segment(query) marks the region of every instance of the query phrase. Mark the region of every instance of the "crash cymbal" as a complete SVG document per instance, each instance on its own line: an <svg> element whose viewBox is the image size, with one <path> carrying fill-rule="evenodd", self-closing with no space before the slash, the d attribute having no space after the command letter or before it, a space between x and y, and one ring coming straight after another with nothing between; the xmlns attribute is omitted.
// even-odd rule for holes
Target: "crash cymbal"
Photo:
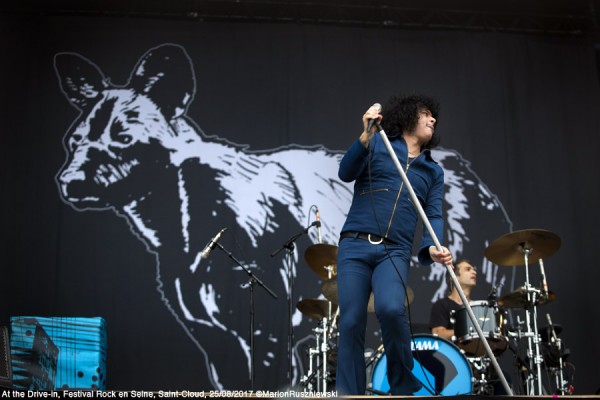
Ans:
<svg viewBox="0 0 600 400"><path fill-rule="evenodd" d="M320 299L303 299L297 303L296 308L303 314L311 318L319 320L329 315L329 301ZM332 315L336 310L338 305L332 304Z"/></svg>
<svg viewBox="0 0 600 400"><path fill-rule="evenodd" d="M485 250L485 257L497 265L508 266L525 265L525 250L529 250L528 259L528 263L534 263L555 253L559 248L561 244L561 239L555 234L549 231L541 229L528 229L524 230L516 231L504 235L494 240Z"/></svg>
<svg viewBox="0 0 600 400"><path fill-rule="evenodd" d="M525 287L521 287L516 290L503 296L498 300L498 305L509 308L525 308L527 304L527 291ZM536 296L538 299L536 305L542 305L554 301L556 297L554 293L550 290L547 297L540 297L539 294L539 289L532 289L537 292L538 296Z"/></svg>
<svg viewBox="0 0 600 400"><path fill-rule="evenodd" d="M314 244L307 248L304 254L306 260L308 264L315 273L324 280L329 279L328 269L331 269L332 276L336 276L337 272L336 268L338 247L334 245L326 244Z"/></svg>
<svg viewBox="0 0 600 400"><path fill-rule="evenodd" d="M407 299L405 299L405 306L407 306L411 304L414 299L414 293L411 287L407 287ZM375 294L371 293L368 305L368 312L375 312L374 303L374 295Z"/></svg>
<svg viewBox="0 0 600 400"><path fill-rule="evenodd" d="M332 279L325 281L321 288L321 290L324 296L330 301L337 304L338 302L338 291L337 280L336 278L332 278Z"/></svg>

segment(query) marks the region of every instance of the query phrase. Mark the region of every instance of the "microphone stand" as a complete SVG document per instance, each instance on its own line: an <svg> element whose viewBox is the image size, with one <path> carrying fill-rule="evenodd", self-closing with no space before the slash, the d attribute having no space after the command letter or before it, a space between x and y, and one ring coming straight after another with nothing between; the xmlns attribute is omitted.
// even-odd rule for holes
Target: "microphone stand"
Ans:
<svg viewBox="0 0 600 400"><path fill-rule="evenodd" d="M275 299L279 297L259 279L250 269L235 258L232 253L224 248L219 242L215 242L216 246L220 248L231 259L247 273L250 278L248 283L250 290L250 319L249 336L250 342L251 374L251 390L254 390L255 374L254 336L254 284L258 283L261 286Z"/></svg>
<svg viewBox="0 0 600 400"><path fill-rule="evenodd" d="M385 132L377 120L376 125L380 135L408 191L411 197L413 205L420 216L432 239L438 251L441 251L441 245L419 201L410 182L405 173ZM459 283L453 270L452 266L446 264L446 268L454 284L470 318L487 353L498 375L505 390L510 395L514 395L490 347L466 297Z"/></svg>
<svg viewBox="0 0 600 400"><path fill-rule="evenodd" d="M294 257L293 258L294 242L303 235L308 233L308 231L311 227L320 225L320 221L314 221L313 223L298 233L294 235L289 239L279 248L270 254L270 257L273 257L280 253L282 250L286 249L289 260L288 277L288 286L289 290L288 301L288 311L289 315L288 332L288 351L289 357L288 374L290 385L293 385L293 339L294 335L293 330L293 297L294 275L295 264L293 263Z"/></svg>

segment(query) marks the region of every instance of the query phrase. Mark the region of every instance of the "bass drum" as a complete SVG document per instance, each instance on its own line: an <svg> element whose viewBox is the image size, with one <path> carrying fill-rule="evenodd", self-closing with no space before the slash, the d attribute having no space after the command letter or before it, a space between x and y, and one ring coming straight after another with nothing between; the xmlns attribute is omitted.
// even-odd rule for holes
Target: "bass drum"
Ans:
<svg viewBox="0 0 600 400"><path fill-rule="evenodd" d="M472 373L471 368L466 358L456 346L451 342L432 334L414 334L412 338L412 350L414 365L412 372L423 385L422 389L414 394L415 396L452 395L463 395L472 393ZM376 394L387 394L390 389L387 374L387 358L383 351L380 351L376 359L371 378L371 387Z"/></svg>

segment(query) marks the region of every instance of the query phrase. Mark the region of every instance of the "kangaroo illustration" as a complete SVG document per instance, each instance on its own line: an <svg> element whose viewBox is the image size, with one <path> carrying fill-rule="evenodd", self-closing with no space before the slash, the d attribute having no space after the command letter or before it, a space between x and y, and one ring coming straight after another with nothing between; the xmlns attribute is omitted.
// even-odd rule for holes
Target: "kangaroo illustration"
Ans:
<svg viewBox="0 0 600 400"><path fill-rule="evenodd" d="M183 46L164 44L148 50L136 64L126 84L114 85L93 62L76 53L60 53L55 56L55 68L63 94L81 112L65 134L66 162L56 177L62 199L77 211L112 210L127 221L132 231L156 257L158 289L164 303L204 357L211 384L218 389L245 388L248 381L229 373L232 363L246 365L249 374L251 368L245 305L222 301L233 286L245 286L247 278L234 263L216 268L213 260L201 258L201 252L210 237L227 221L235 221L237 231L250 248L257 249L281 242L281 225L305 227L311 205L318 204L322 214L328 217L322 221L323 242L335 244L352 197L352 187L338 180L337 173L341 152L328 150L321 146L305 147L292 145L266 151L253 151L218 137L206 135L187 114L187 108L195 97L196 85L193 64ZM469 207L480 210L500 224L496 234L505 233L507 220L500 204L471 171L468 164L456 152L440 149L433 154L445 168L455 172L446 186L453 190L445 198L452 217L448 230L451 250L460 253L468 239L464 223L471 217ZM285 323L286 303L280 300L260 322L256 347L257 367L268 372L274 389L287 382L285 341L271 335L277 324ZM286 276L293 274L298 255L296 250L292 257L284 257L271 282L278 293L289 294ZM436 294L429 294L433 301L443 288L442 269L438 268L426 278L438 287ZM259 251L244 260L250 268L262 272ZM496 269L490 266L486 282L498 279ZM296 311L293 324L299 328L305 319ZM317 243L317 233L313 230L307 232L312 243ZM477 205L468 205L466 194L470 191ZM296 381L299 375L298 360L294 359ZM305 326L300 336L310 334ZM311 284L318 288L316 276ZM271 317L276 311L281 319Z"/></svg>

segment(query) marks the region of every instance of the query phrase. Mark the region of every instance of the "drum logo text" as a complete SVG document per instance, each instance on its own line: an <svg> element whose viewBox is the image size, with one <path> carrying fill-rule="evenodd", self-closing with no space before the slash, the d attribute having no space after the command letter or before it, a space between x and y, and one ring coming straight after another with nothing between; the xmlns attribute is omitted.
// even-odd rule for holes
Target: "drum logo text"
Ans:
<svg viewBox="0 0 600 400"><path fill-rule="evenodd" d="M439 343L436 341L420 341L415 343L414 340L411 344L411 349L412 351L419 350L417 351L432 350L438 350L439 352Z"/></svg>

